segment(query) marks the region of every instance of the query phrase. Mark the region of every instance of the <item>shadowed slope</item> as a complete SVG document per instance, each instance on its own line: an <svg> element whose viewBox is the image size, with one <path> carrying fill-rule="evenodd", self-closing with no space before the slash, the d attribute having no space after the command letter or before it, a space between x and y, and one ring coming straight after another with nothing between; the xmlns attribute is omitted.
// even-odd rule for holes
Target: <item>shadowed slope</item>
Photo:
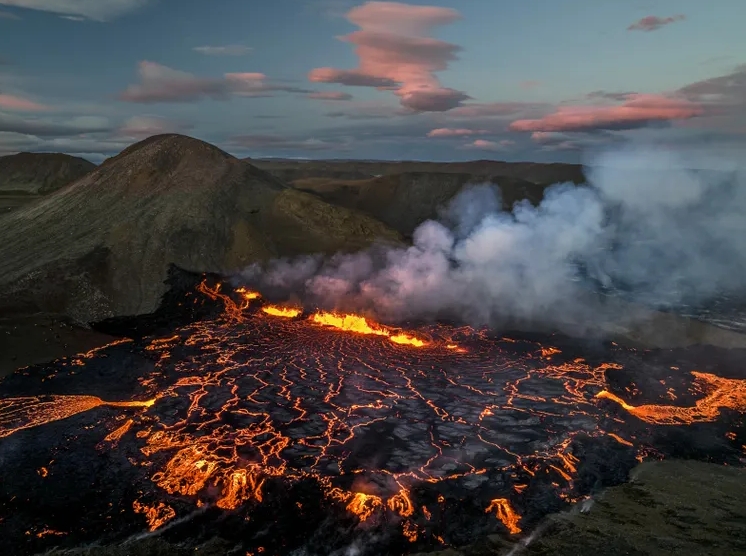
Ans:
<svg viewBox="0 0 746 556"><path fill-rule="evenodd" d="M376 220L345 208L329 205L316 197L289 188L275 178L207 143L179 135L160 135L138 142L73 184L5 217L0 232L0 296L6 300L6 310L64 313L84 322L109 316L153 311L164 288L163 282L169 262L191 270L235 271L257 261L279 256L360 248L377 238L398 241L398 235Z"/></svg>

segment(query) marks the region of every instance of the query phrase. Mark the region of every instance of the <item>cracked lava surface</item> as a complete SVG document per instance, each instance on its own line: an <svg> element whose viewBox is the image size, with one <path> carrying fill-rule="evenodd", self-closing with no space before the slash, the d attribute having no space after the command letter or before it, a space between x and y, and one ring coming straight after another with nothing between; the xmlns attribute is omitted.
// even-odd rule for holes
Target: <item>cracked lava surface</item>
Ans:
<svg viewBox="0 0 746 556"><path fill-rule="evenodd" d="M194 303L220 304L220 315L175 328L168 335L118 342L80 356L18 371L0 385L0 463L4 469L0 493L0 545L18 554L97 540L115 542L146 531L194 544L214 533L233 539L249 554L329 554L358 542L373 554L397 554L468 542L482 534L498 533L519 539L546 514L588 497L599 487L620 482L638 460L682 455L737 465L744 463L746 381L732 358L722 363L727 375L692 367L696 353L624 349L616 346L582 349L551 337L504 336L466 327L432 325L400 330L357 317L265 304L259 294L204 281L187 297ZM710 352L698 356L712 361Z"/></svg>

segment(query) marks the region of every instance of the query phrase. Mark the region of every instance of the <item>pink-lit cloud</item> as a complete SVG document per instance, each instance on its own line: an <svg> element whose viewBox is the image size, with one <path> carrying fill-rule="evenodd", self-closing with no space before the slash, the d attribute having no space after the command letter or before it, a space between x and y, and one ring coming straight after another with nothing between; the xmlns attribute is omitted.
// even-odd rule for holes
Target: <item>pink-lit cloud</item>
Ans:
<svg viewBox="0 0 746 556"><path fill-rule="evenodd" d="M688 119L703 114L703 106L686 100L658 95L632 94L621 105L609 106L560 106L555 112L538 119L522 119L510 123L510 129L514 131L550 132L565 131L589 131L599 129L617 130L643 127L653 122L658 122Z"/></svg>
<svg viewBox="0 0 746 556"><path fill-rule="evenodd" d="M648 32L657 30L662 27L678 21L681 21L686 19L685 15L681 14L663 18L656 16L650 16L644 17L629 26L626 30L633 31L643 31Z"/></svg>
<svg viewBox="0 0 746 556"><path fill-rule="evenodd" d="M312 92L301 88L268 83L265 74L255 72L227 73L219 78L203 78L190 73L178 70L150 61L141 61L138 67L140 83L131 85L119 96L120 100L137 103L178 102L192 102L207 98L218 100L225 100L233 96L268 96L271 92L280 91L303 93Z"/></svg>
<svg viewBox="0 0 746 556"><path fill-rule="evenodd" d="M465 149L473 150L490 151L494 152L499 151L503 151L508 149L516 143L511 140L491 141L482 139L478 139L462 147Z"/></svg>
<svg viewBox="0 0 746 556"><path fill-rule="evenodd" d="M454 22L461 17L454 9L430 6L417 6L394 2L368 2L347 12L346 18L361 29L339 39L355 45L355 51L359 59L359 68L348 70L325 67L313 69L308 76L310 81L393 90L399 98L402 106L414 112L442 112L456 107L469 98L465 93L441 85L435 73L447 69L449 62L456 60L461 47L427 36L434 27Z"/></svg>
<svg viewBox="0 0 746 556"><path fill-rule="evenodd" d="M49 107L17 96L6 94L0 94L0 109L3 109L11 111L41 111L48 110Z"/></svg>
<svg viewBox="0 0 746 556"><path fill-rule="evenodd" d="M330 91L328 92L317 92L309 93L307 96L312 99L318 100L337 101L350 101L353 97L351 94L342 92L334 92Z"/></svg>
<svg viewBox="0 0 746 556"><path fill-rule="evenodd" d="M435 138L458 137L464 137L476 135L484 135L489 134L489 130L477 129L479 130L463 128L436 128L427 133L427 137Z"/></svg>
<svg viewBox="0 0 746 556"><path fill-rule="evenodd" d="M448 117L467 118L479 118L498 117L515 116L524 112L537 109L546 108L546 104L536 103L514 102L495 102L493 103L474 103L461 106L448 112Z"/></svg>

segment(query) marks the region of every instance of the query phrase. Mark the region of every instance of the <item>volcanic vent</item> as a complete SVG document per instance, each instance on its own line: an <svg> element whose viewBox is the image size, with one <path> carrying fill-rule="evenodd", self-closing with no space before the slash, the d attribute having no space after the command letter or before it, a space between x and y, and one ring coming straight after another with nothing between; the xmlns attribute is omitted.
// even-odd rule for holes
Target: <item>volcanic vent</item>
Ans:
<svg viewBox="0 0 746 556"><path fill-rule="evenodd" d="M230 287L207 275L181 291L170 291L157 315L109 321L108 326L162 332L116 344L44 367L21 370L0 384L0 454L5 474L13 479L0 485L0 546L5 552L26 553L87 542L120 543L149 530L183 546L195 547L208 538L221 537L240 554L328 554L354 547L362 554L404 554L438 546L464 544L483 534L497 533L511 540L530 532L544 515L585 498L603 486L623 481L638 460L675 456L738 464L745 442L746 385L741 352L724 350L634 351L615 346L586 346L558 337L495 335L486 330L442 324L398 329L355 315L326 313L291 305L268 305L259 292ZM173 315L171 329L163 329L162 318ZM178 315L199 319L185 324Z"/></svg>
<svg viewBox="0 0 746 556"><path fill-rule="evenodd" d="M363 248L375 238L397 242L399 235L379 222L350 209L329 205L316 197L289 188L270 175L206 143L185 136L157 135L131 146L74 183L6 216L0 231L0 294L17 310L70 314L84 323L111 315L134 314L151 311L157 306L169 262L198 271L233 272L253 262L280 256Z"/></svg>

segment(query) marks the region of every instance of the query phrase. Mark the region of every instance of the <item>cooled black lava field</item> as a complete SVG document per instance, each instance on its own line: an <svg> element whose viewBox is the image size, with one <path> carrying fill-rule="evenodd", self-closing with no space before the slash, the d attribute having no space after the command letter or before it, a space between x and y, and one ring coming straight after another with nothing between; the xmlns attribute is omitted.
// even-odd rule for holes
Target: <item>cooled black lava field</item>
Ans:
<svg viewBox="0 0 746 556"><path fill-rule="evenodd" d="M207 277L198 286L169 292L157 314L112 321L99 325L132 337L80 356L19 370L0 383L0 550L5 554L35 554L56 546L121 542L139 535L162 535L168 540L194 546L215 535L231 541L251 555L328 555L355 545L361 554L402 554L471 542L480 535L496 533L516 539L530 532L543 516L586 498L604 486L624 482L630 469L643 459L681 457L743 466L746 441L746 353L710 348L637 351L609 344L588 345L562 337L514 334L438 324L397 329L354 317L266 305L262 298Z"/></svg>

